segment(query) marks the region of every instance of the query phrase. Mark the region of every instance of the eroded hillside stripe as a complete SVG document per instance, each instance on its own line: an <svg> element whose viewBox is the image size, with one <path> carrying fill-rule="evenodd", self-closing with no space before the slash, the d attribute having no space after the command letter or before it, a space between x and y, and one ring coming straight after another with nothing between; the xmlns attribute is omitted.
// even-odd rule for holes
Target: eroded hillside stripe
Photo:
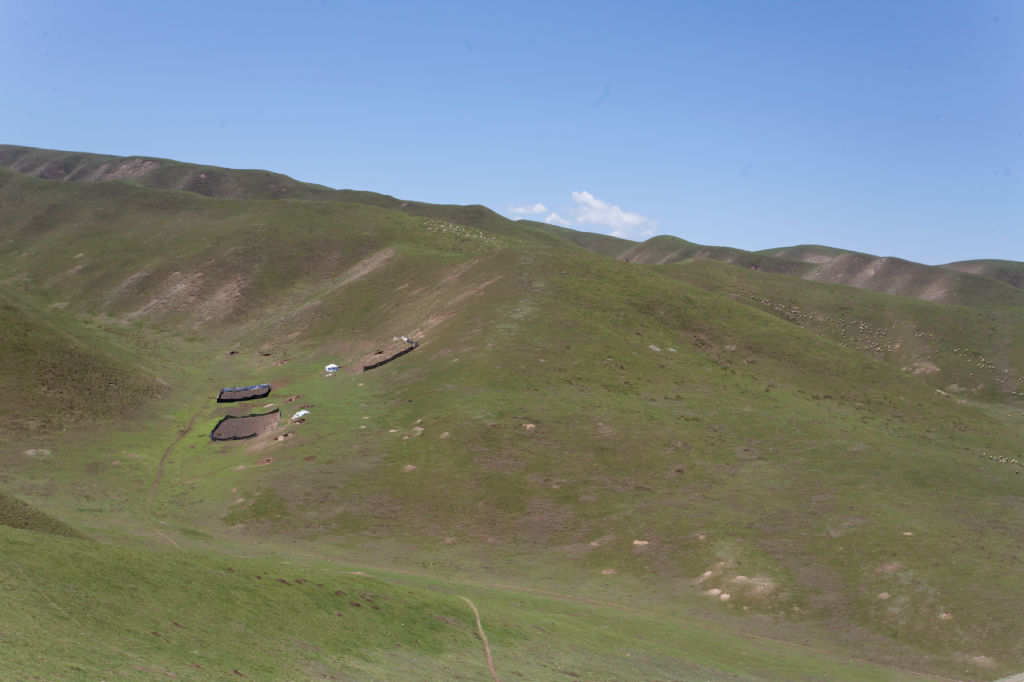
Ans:
<svg viewBox="0 0 1024 682"><path fill-rule="evenodd" d="M483 643L487 663L494 682L500 682L500 679L496 671L493 660L488 641L483 629L479 612L473 602L464 596L460 596L471 608L475 614L477 629L479 635Z"/></svg>

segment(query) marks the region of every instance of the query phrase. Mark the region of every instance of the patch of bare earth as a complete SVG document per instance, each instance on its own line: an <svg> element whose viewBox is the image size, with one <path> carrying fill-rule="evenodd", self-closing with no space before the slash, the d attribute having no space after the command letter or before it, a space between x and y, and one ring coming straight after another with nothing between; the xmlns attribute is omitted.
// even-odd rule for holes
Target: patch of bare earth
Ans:
<svg viewBox="0 0 1024 682"><path fill-rule="evenodd" d="M942 276L924 287L918 297L924 300L934 302L947 302L950 297L949 293L951 286L955 284L948 276Z"/></svg>
<svg viewBox="0 0 1024 682"><path fill-rule="evenodd" d="M339 285L343 285L360 278L377 270L384 266L396 255L396 251L391 248L385 248L360 261L348 269L342 276Z"/></svg>
<svg viewBox="0 0 1024 682"><path fill-rule="evenodd" d="M138 158L129 158L116 163L104 163L86 176L86 181L103 181L132 179L147 174L160 166L159 162L153 160Z"/></svg>
<svg viewBox="0 0 1024 682"><path fill-rule="evenodd" d="M338 289L383 267L398 253L393 248L385 248L359 261L344 271L340 276L329 282L327 292Z"/></svg>
<svg viewBox="0 0 1024 682"><path fill-rule="evenodd" d="M480 293L487 287L498 280L502 279L503 275L499 275L459 294L452 298L449 305L457 305L466 299Z"/></svg>
<svg viewBox="0 0 1024 682"><path fill-rule="evenodd" d="M371 353L367 354L360 360L352 365L351 371L356 373L369 370L385 364L412 351L416 347L401 339L396 339L389 342L379 349Z"/></svg>
<svg viewBox="0 0 1024 682"><path fill-rule="evenodd" d="M843 284L865 289L913 297L924 300L940 302L948 301L953 280L950 274L931 270L923 266L894 258L886 258L854 253L846 253L824 261L804 278L811 280Z"/></svg>
<svg viewBox="0 0 1024 682"><path fill-rule="evenodd" d="M940 368L931 362L924 360L915 361L912 366L903 368L904 371L911 371L914 375L929 374L934 374L940 372Z"/></svg>
<svg viewBox="0 0 1024 682"><path fill-rule="evenodd" d="M991 669L997 666L995 659L985 655L970 655L960 654L956 658L963 662L985 669ZM1024 680L1024 674L1009 677L1006 682L1016 682L1019 680Z"/></svg>
<svg viewBox="0 0 1024 682"><path fill-rule="evenodd" d="M467 271L478 263L480 259L472 259L449 270L442 278L440 282L441 284L445 284L453 280L458 278Z"/></svg>
<svg viewBox="0 0 1024 682"><path fill-rule="evenodd" d="M123 280L118 287L118 292L121 293L129 291L134 288L144 280L153 274L151 268L147 267L133 274Z"/></svg>
<svg viewBox="0 0 1024 682"><path fill-rule="evenodd" d="M222 318L231 313L243 296L243 291L248 283L244 277L237 277L226 284L217 289L215 293L201 302L197 308L196 315L200 321L205 322L213 319Z"/></svg>
<svg viewBox="0 0 1024 682"><path fill-rule="evenodd" d="M204 276L202 272L184 274L179 271L175 271L168 276L161 286L157 295L141 308L129 315L130 318L148 314L167 312L174 312L184 310L196 304L199 299Z"/></svg>
<svg viewBox="0 0 1024 682"><path fill-rule="evenodd" d="M875 568L875 573L883 575L891 574L902 570L903 566L900 562L888 562L883 564L882 564Z"/></svg>

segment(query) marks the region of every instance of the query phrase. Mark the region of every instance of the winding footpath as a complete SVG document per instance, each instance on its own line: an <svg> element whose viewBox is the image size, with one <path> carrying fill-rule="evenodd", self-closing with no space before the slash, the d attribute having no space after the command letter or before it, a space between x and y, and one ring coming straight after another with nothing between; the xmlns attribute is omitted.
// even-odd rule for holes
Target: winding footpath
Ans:
<svg viewBox="0 0 1024 682"><path fill-rule="evenodd" d="M179 432L178 436L164 451L159 462L157 472L152 487L151 493L147 502L145 512L148 517L149 513L160 483L166 458L174 447L190 432L199 413L193 415L185 429Z"/></svg>
<svg viewBox="0 0 1024 682"><path fill-rule="evenodd" d="M149 517L151 507L157 493L162 476L164 464L169 454L173 449L183 438L189 434L200 412L196 412L192 417L185 428L179 432L178 436L164 451L159 462L157 472L153 482L151 493L147 501L143 518L156 534L167 541L180 551L184 552L186 551L171 538L159 530L153 523Z"/></svg>
<svg viewBox="0 0 1024 682"><path fill-rule="evenodd" d="M483 642L487 663L492 677L495 682L500 682L500 679L496 671L487 638L482 627L481 618L478 610L471 600L464 596L460 596L471 608L475 615L478 634Z"/></svg>

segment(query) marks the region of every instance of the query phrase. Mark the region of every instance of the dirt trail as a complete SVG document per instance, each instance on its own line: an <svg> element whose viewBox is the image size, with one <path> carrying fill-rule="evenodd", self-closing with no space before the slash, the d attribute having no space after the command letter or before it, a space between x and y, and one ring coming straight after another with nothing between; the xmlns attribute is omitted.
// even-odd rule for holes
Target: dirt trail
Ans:
<svg viewBox="0 0 1024 682"><path fill-rule="evenodd" d="M500 679L496 671L487 638L482 627L481 618L478 610L472 601L466 597L460 596L471 608L475 614L478 633L483 643L487 662L492 677L495 682L500 682Z"/></svg>
<svg viewBox="0 0 1024 682"><path fill-rule="evenodd" d="M145 519L154 532L162 538L166 540L177 549L183 553L188 553L169 536L159 530L146 515Z"/></svg>
<svg viewBox="0 0 1024 682"><path fill-rule="evenodd" d="M158 465L158 469L153 483L151 493L146 505L145 514L148 516L161 480L164 464L167 457L170 452L191 430L196 419L201 414L197 411L192 417L184 430L180 431L178 436L164 451Z"/></svg>

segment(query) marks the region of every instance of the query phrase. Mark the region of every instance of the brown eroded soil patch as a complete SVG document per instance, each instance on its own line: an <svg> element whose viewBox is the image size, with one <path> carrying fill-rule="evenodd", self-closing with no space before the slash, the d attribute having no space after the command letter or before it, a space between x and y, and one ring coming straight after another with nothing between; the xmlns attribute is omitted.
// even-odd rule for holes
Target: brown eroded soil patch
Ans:
<svg viewBox="0 0 1024 682"><path fill-rule="evenodd" d="M842 284L859 288L912 297L933 302L950 302L956 284L953 274L895 258L874 256L856 253L845 253L838 256L827 258L815 269L806 275L805 279Z"/></svg>
<svg viewBox="0 0 1024 682"><path fill-rule="evenodd" d="M928 374L932 374L940 372L940 368L931 362L924 360L918 360L912 365L911 369L914 375Z"/></svg>
<svg viewBox="0 0 1024 682"><path fill-rule="evenodd" d="M479 263L479 259L475 258L458 265L449 270L443 278L441 279L440 284L444 284L450 281L458 278L467 271Z"/></svg>
<svg viewBox="0 0 1024 682"><path fill-rule="evenodd" d="M478 294L483 291L486 287L495 282L502 279L503 275L498 275L500 276L488 280L453 297L449 305L457 305L467 298L474 295Z"/></svg>
<svg viewBox="0 0 1024 682"><path fill-rule="evenodd" d="M386 265L397 253L393 248L385 248L360 261L347 270L342 276L339 286L343 285L362 277Z"/></svg>
<svg viewBox="0 0 1024 682"><path fill-rule="evenodd" d="M887 562L876 567L875 572L877 574L889 574L894 573L902 569L903 565L899 562Z"/></svg>
<svg viewBox="0 0 1024 682"><path fill-rule="evenodd" d="M156 295L140 308L129 314L130 318L150 314L173 313L188 310L200 324L224 317L234 311L244 295L244 291L248 284L248 278L238 276L220 286L211 293L204 291L205 274L201 272L185 273L174 271L167 276L159 286ZM143 269L123 280L119 287L119 291L128 292L140 285L154 274L147 269Z"/></svg>
<svg viewBox="0 0 1024 682"><path fill-rule="evenodd" d="M414 350L417 346L411 344L401 339L397 339L389 342L381 348L372 353L367 354L359 361L352 365L352 371L355 372L367 371L383 365Z"/></svg>
<svg viewBox="0 0 1024 682"><path fill-rule="evenodd" d="M214 293L199 304L196 314L199 320L204 322L223 317L232 312L243 296L243 291L248 283L246 279L239 276L217 289Z"/></svg>
<svg viewBox="0 0 1024 682"><path fill-rule="evenodd" d="M112 163L103 163L84 178L88 181L102 181L132 179L146 174L160 166L159 162L150 159L134 158L127 158L116 164Z"/></svg>
<svg viewBox="0 0 1024 682"><path fill-rule="evenodd" d="M143 269L125 278L118 286L118 292L121 293L129 291L133 289L143 282L147 278L153 275L153 271L148 266Z"/></svg>
<svg viewBox="0 0 1024 682"><path fill-rule="evenodd" d="M392 248L385 248L361 260L350 267L338 277L327 282L327 286L321 291L320 296L332 292L385 266L398 253ZM320 300L310 302L319 306ZM331 259L336 262L338 257Z"/></svg>
<svg viewBox="0 0 1024 682"><path fill-rule="evenodd" d="M142 307L129 315L129 317L135 317L151 313L172 312L182 310L195 304L199 298L199 294L204 278L203 273L194 273L184 274L179 271L173 271L164 281L157 295Z"/></svg>

